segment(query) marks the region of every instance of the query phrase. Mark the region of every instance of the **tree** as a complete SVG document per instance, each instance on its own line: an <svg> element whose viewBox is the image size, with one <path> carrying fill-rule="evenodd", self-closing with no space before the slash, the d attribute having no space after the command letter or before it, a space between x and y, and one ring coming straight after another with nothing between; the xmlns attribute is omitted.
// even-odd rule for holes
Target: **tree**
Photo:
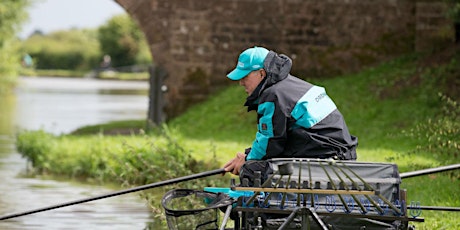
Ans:
<svg viewBox="0 0 460 230"><path fill-rule="evenodd" d="M30 5L30 0L7 0L5 1L0 1L0 92L4 91L6 86L13 84L17 75L17 70L20 64L20 53L17 52L18 42L16 35L20 28L21 23L25 21L28 16L25 8Z"/></svg>
<svg viewBox="0 0 460 230"><path fill-rule="evenodd" d="M22 50L32 56L36 62L35 67L38 69L56 69L79 70L89 70L98 67L100 60L99 42L97 36L97 31L93 29L71 29L69 30L60 30L52 32L48 34L43 34L35 33L22 42Z"/></svg>
<svg viewBox="0 0 460 230"><path fill-rule="evenodd" d="M126 66L136 64L136 58L139 52L143 34L133 20L127 14L121 14L113 17L105 24L99 27L99 34L98 36L101 48L102 54L107 54L111 56L112 64L114 66Z"/></svg>

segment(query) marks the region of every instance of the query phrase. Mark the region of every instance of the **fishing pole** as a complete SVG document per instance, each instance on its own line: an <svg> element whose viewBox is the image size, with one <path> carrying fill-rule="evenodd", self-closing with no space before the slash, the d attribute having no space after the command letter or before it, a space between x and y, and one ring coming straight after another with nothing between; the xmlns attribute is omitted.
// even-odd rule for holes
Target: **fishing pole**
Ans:
<svg viewBox="0 0 460 230"><path fill-rule="evenodd" d="M400 175L401 179L402 179L419 176L429 174L440 172L442 172L456 169L460 169L460 164L454 164L452 165L444 166L433 168L426 169L409 172L404 173L400 173Z"/></svg>
<svg viewBox="0 0 460 230"><path fill-rule="evenodd" d="M105 194L93 197L72 201L51 206L37 209L23 212L10 214L2 216L0 216L0 220L4 220L18 217L32 214L45 211L51 210L59 208L92 201L111 197L144 190L163 186L195 179L197 179L209 176L226 173L225 169L217 169L209 171L186 176L168 180L149 184L127 189Z"/></svg>

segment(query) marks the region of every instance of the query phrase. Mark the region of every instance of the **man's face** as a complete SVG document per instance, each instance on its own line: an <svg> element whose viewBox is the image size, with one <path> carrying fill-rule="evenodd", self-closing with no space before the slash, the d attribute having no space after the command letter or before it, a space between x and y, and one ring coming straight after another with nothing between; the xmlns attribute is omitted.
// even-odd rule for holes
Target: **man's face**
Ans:
<svg viewBox="0 0 460 230"><path fill-rule="evenodd" d="M250 72L248 75L240 80L239 79L239 84L244 87L247 94L249 95L253 94L252 93L256 88L265 76L265 72L262 68L261 70L258 70Z"/></svg>

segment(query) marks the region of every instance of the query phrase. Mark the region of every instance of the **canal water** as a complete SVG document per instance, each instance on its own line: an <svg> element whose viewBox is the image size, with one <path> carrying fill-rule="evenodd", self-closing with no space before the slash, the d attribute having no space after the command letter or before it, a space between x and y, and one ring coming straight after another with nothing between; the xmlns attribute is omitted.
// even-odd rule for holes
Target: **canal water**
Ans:
<svg viewBox="0 0 460 230"><path fill-rule="evenodd" d="M145 119L148 106L148 82L136 81L117 81L88 79L54 78L41 77L39 78L21 78L18 86L13 94L0 97L0 216L42 208L62 203L104 194L114 191L106 187L28 176L26 171L27 161L16 151L15 140L15 134L20 130L35 130L40 129L58 135L70 132L81 126L102 123L110 121L132 119ZM85 229L102 230L109 229L130 230L145 229L152 219L146 203L136 194L127 194L120 196L99 200L7 220L0 221L0 229L4 230L15 229L37 230L48 229Z"/></svg>

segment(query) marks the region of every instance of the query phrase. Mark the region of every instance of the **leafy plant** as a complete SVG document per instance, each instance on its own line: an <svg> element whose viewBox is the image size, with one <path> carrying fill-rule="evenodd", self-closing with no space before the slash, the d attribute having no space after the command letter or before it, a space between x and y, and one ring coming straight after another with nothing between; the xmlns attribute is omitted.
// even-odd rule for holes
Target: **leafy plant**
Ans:
<svg viewBox="0 0 460 230"><path fill-rule="evenodd" d="M18 50L18 43L15 33L19 30L21 23L27 19L26 8L31 2L28 0L19 0L15 1L1 1L0 4L0 94L11 90L15 83L15 80L17 76L17 71L20 65L21 54Z"/></svg>
<svg viewBox="0 0 460 230"><path fill-rule="evenodd" d="M43 169L45 169L49 159L47 154L48 154L55 140L54 136L41 130L37 131L29 132L22 132L17 135L17 149L23 156L27 158L33 168L38 169L38 172L43 172Z"/></svg>
<svg viewBox="0 0 460 230"><path fill-rule="evenodd" d="M443 164L454 163L460 156L460 106L457 102L446 96L440 93L439 94L440 101L443 105L441 112L437 117L429 118L426 122L417 124L415 127L406 132L409 137L418 139L420 144L416 146L415 152L426 151L433 153Z"/></svg>

